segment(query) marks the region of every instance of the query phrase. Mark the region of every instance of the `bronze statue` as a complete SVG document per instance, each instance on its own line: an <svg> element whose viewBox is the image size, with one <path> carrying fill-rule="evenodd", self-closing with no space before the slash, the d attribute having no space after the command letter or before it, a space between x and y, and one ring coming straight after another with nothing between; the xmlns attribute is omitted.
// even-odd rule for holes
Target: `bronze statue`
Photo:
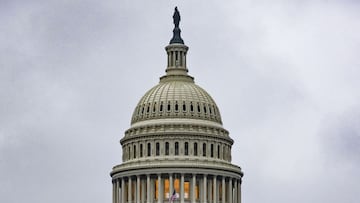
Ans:
<svg viewBox="0 0 360 203"><path fill-rule="evenodd" d="M175 25L175 27L179 27L180 18L180 14L177 8L178 7L175 7L175 11L173 17L173 21Z"/></svg>
<svg viewBox="0 0 360 203"><path fill-rule="evenodd" d="M173 36L171 40L170 39L170 44L177 43L184 44L184 42L180 35L181 31L179 27L180 18L180 14L176 6L175 9L173 16L173 22L175 26L173 30Z"/></svg>

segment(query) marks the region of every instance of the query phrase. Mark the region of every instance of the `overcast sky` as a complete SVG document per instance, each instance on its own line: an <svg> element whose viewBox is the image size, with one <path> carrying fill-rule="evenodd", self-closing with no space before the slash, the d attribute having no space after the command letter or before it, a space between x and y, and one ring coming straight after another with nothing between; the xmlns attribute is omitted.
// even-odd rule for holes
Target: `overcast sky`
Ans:
<svg viewBox="0 0 360 203"><path fill-rule="evenodd" d="M210 1L206 0L184 1L160 0L156 1L74 0L55 1L47 0L0 0L0 203L24 202L29 203L88 203L111 202L111 180L109 173L113 166L121 162L121 148L119 142L125 130L129 128L132 112L142 95L158 82L166 67L166 53L164 48L172 37L172 20L173 8L177 5L181 14L182 37L189 47L188 58L189 73L195 77L196 83L208 91L216 101L221 111L224 126L235 141L232 149L233 163L241 166L245 174L243 181L243 203L312 203L316 202L339 203L359 203L360 196L360 1L348 0L280 0Z"/></svg>

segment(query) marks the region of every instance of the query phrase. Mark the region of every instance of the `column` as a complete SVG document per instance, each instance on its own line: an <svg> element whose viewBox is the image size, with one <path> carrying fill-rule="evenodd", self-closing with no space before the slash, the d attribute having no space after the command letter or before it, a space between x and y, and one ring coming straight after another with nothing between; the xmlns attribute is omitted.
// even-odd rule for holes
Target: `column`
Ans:
<svg viewBox="0 0 360 203"><path fill-rule="evenodd" d="M112 190L112 202L115 203L115 195L116 189L115 182L116 181L112 180L112 187L113 185Z"/></svg>
<svg viewBox="0 0 360 203"><path fill-rule="evenodd" d="M183 203L184 203L184 175L182 172L181 176L180 189L180 202Z"/></svg>
<svg viewBox="0 0 360 203"><path fill-rule="evenodd" d="M172 51L172 65L175 66L176 66L175 53L175 51Z"/></svg>
<svg viewBox="0 0 360 203"><path fill-rule="evenodd" d="M186 69L186 51L184 54L184 66Z"/></svg>
<svg viewBox="0 0 360 203"><path fill-rule="evenodd" d="M137 177L137 182L136 197L136 202L139 203L140 203L140 179L141 181L139 174Z"/></svg>
<svg viewBox="0 0 360 203"><path fill-rule="evenodd" d="M242 179L238 180L238 203L241 203L241 180Z"/></svg>
<svg viewBox="0 0 360 203"><path fill-rule="evenodd" d="M145 197L146 185L145 181L147 180L143 179L141 181L141 201L139 202L144 203L145 201Z"/></svg>
<svg viewBox="0 0 360 203"><path fill-rule="evenodd" d="M191 195L191 202L194 203L195 203L195 199L196 195L195 193L196 189L196 174L192 174L192 180Z"/></svg>
<svg viewBox="0 0 360 203"><path fill-rule="evenodd" d="M228 187L228 203L233 203L232 200L232 180L233 179L229 178Z"/></svg>
<svg viewBox="0 0 360 203"><path fill-rule="evenodd" d="M173 174L170 173L169 176L169 185L170 183L169 188L169 199L172 195L174 190L173 181Z"/></svg>
<svg viewBox="0 0 360 203"><path fill-rule="evenodd" d="M213 202L216 203L218 202L217 195L217 179L216 175L214 175L213 180Z"/></svg>
<svg viewBox="0 0 360 203"><path fill-rule="evenodd" d="M186 67L185 64L185 52L186 51L182 52L182 66L185 67Z"/></svg>
<svg viewBox="0 0 360 203"><path fill-rule="evenodd" d="M234 199L234 203L238 203L238 192L237 188L238 188L237 182L238 182L236 178L234 181L234 195L233 193Z"/></svg>
<svg viewBox="0 0 360 203"><path fill-rule="evenodd" d="M207 200L208 202L212 202L212 181L209 176L209 180L208 178L207 183L208 181L207 186Z"/></svg>
<svg viewBox="0 0 360 203"><path fill-rule="evenodd" d="M170 65L170 52L168 52L168 58L167 56L168 60L167 63L168 61L167 66L168 68Z"/></svg>
<svg viewBox="0 0 360 203"><path fill-rule="evenodd" d="M163 197L162 187L162 183L161 174L158 174L158 203L162 203L163 202L162 198L163 200L162 196Z"/></svg>
<svg viewBox="0 0 360 203"><path fill-rule="evenodd" d="M225 197L226 191L225 182L225 178L223 175L222 180L222 203L225 203L225 199L226 195Z"/></svg>
<svg viewBox="0 0 360 203"><path fill-rule="evenodd" d="M207 176L208 175L204 174L203 179L203 202L206 203L207 203Z"/></svg>
<svg viewBox="0 0 360 203"><path fill-rule="evenodd" d="M116 203L118 203L120 200L120 183L118 178L116 181Z"/></svg>
<svg viewBox="0 0 360 203"><path fill-rule="evenodd" d="M147 193L146 197L147 203L150 203L151 201L150 193L151 195L150 190L150 174L147 174Z"/></svg>
<svg viewBox="0 0 360 203"><path fill-rule="evenodd" d="M130 176L129 175L128 184L128 201L129 203L132 202L132 181Z"/></svg>
<svg viewBox="0 0 360 203"><path fill-rule="evenodd" d="M121 188L122 186L121 195L121 203L125 203L125 190L126 186L125 185L125 181L124 177L122 177L121 182Z"/></svg>
<svg viewBox="0 0 360 203"><path fill-rule="evenodd" d="M114 189L114 199L115 203L118 203L119 201L118 197L119 195L118 196L119 190L118 191L120 183L118 186L118 180L115 180L114 185L115 186Z"/></svg>

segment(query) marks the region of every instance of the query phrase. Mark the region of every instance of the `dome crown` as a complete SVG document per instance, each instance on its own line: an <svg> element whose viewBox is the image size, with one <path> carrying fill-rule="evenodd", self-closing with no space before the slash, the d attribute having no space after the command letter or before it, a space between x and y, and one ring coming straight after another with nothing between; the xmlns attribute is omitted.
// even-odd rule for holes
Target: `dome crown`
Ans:
<svg viewBox="0 0 360 203"><path fill-rule="evenodd" d="M222 123L220 114L217 105L208 93L202 88L195 84L193 76L188 75L187 63L186 58L188 47L183 42L180 36L180 30L179 26L180 16L177 8L175 8L174 19L174 24L173 37L171 40L169 45L165 47L167 54L167 63L166 74L160 78L160 83L148 91L140 100L136 107L132 117L131 124L146 120L170 118L181 118L213 121L221 125Z"/></svg>
<svg viewBox="0 0 360 203"><path fill-rule="evenodd" d="M200 119L205 120L214 121L221 124L221 117L217 105L207 92L193 82L181 80L168 80L166 81L160 81L160 83L148 91L140 100L132 116L132 124L139 121L152 119L175 118Z"/></svg>

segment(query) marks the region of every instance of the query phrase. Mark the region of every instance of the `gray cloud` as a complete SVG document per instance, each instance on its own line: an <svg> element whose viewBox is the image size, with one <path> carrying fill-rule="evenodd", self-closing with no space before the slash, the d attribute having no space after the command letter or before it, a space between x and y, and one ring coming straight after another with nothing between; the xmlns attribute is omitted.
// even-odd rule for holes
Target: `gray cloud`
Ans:
<svg viewBox="0 0 360 203"><path fill-rule="evenodd" d="M158 77L164 73L166 60L164 48L171 37L173 7L178 4L182 17L182 36L190 48L188 58L190 74L195 76L196 82L213 96L220 108L225 126L230 132L235 141L233 148L233 162L242 166L245 172L243 187L243 202L358 202L357 192L360 188L359 161L359 74L360 25L359 4L355 1L278 1L269 3L264 1L231 1L225 4L206 1L185 2L105 1L1 1L0 12L0 202L111 202L111 187L109 174L111 167L121 161L121 150L118 142L129 125L133 109L141 96L158 81Z"/></svg>

